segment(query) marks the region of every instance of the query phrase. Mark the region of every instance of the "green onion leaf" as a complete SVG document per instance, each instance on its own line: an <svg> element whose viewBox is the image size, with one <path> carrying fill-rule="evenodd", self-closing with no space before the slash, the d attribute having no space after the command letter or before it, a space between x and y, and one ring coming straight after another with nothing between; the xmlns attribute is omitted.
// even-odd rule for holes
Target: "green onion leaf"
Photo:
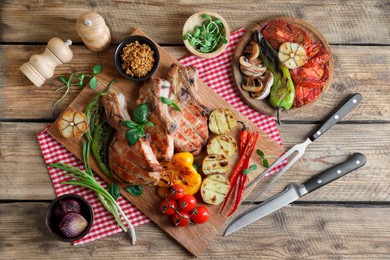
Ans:
<svg viewBox="0 0 390 260"><path fill-rule="evenodd" d="M97 85L97 80L95 76L93 76L90 80L89 85L90 83L90 88L93 89L95 89Z"/></svg>
<svg viewBox="0 0 390 260"><path fill-rule="evenodd" d="M108 188L108 191L111 196L112 196L115 201L119 198L120 194L119 188L118 187L115 183L111 183Z"/></svg>
<svg viewBox="0 0 390 260"><path fill-rule="evenodd" d="M99 74L102 70L102 65L100 64L95 64L93 68L93 74L95 75Z"/></svg>
<svg viewBox="0 0 390 260"><path fill-rule="evenodd" d="M132 185L130 186L129 186L125 188L124 189L130 194L134 196L138 196L142 195L143 191L142 187L138 185Z"/></svg>
<svg viewBox="0 0 390 260"><path fill-rule="evenodd" d="M160 98L163 103L171 106L176 110L180 112L181 112L181 110L177 104L172 100L162 96Z"/></svg>

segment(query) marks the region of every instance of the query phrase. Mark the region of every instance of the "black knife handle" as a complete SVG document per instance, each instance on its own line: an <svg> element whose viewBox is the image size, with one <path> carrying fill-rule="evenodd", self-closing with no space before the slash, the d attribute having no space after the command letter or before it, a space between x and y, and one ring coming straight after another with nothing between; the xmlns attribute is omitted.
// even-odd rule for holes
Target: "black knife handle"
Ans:
<svg viewBox="0 0 390 260"><path fill-rule="evenodd" d="M360 103L362 99L362 95L359 93L355 93L334 113L330 116L328 118L320 127L319 129L312 134L309 138L312 142L313 141L315 140L329 129L338 122L346 115L351 111Z"/></svg>
<svg viewBox="0 0 390 260"><path fill-rule="evenodd" d="M344 162L328 169L310 179L303 184L308 192L308 193L317 189L355 170L365 165L366 161L366 157L360 153L355 153Z"/></svg>

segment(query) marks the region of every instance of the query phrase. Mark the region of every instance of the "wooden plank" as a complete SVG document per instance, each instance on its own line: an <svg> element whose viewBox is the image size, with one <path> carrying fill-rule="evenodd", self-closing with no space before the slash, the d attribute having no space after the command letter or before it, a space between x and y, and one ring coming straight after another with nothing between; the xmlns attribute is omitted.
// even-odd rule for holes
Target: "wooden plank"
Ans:
<svg viewBox="0 0 390 260"><path fill-rule="evenodd" d="M192 225L179 229L172 226L171 221L155 209L162 200L156 194L156 187L147 187L143 186L143 195L136 197L131 195L122 188L120 193L135 206L177 241L194 255L199 255L205 249L216 233L226 220L228 211L221 214L219 213L220 205L206 205L209 211L211 216L208 222L202 225ZM232 111L235 117L243 121L245 125L259 132L259 140L256 145L266 153L274 156L280 156L284 150L281 146L263 132L255 125L235 109L204 83L199 80L197 89L200 99L210 110L221 108L227 108ZM87 105L98 92L103 90L109 83L112 79L117 77L119 73L113 69L107 69L96 77L101 84L94 90L86 88L82 91L70 105L69 108L78 111L83 111ZM135 108L139 90L142 84L132 81L115 83L110 90L117 92L121 92L125 96L128 107L130 111ZM57 120L48 128L48 133L79 158L82 158L82 140L70 139L66 139L60 135L57 125ZM177 61L171 56L165 50L158 46L160 55L160 62L157 70L153 76L158 77L166 78L169 66ZM106 181L110 183L112 182L100 169L95 162L91 162L91 168L101 177ZM228 133L236 140L239 139L240 128L236 128ZM239 160L237 152L230 160L232 165L235 165ZM131 35L141 35L146 36L138 27ZM252 156L251 163L261 163L261 158ZM129 184L121 183L117 183L119 187L124 188ZM251 172L249 175L255 177ZM259 165L259 169L264 168Z"/></svg>
<svg viewBox="0 0 390 260"><path fill-rule="evenodd" d="M256 20L272 16L290 16L304 20L316 27L326 36L330 43L352 44L359 43L388 44L390 40L389 17L390 8L386 0L378 1L360 1L347 2L340 0L325 2L297 0L288 2L267 0L247 3L223 0L215 1L199 1L195 2L188 0L177 2L168 2L161 0L150 1L146 3L142 1L119 1L113 3L109 1L85 2L75 0L69 1L37 1L21 0L16 4L11 0L1 1L0 12L2 19L0 40L4 42L47 42L52 36L58 36L70 38L75 41L82 42L75 29L77 17L87 10L94 10L102 15L111 31L113 42L117 43L137 27L142 26L159 43L182 44L181 36L182 26L190 15L200 10L207 10L217 12L225 18L232 31L242 27L251 27Z"/></svg>
<svg viewBox="0 0 390 260"><path fill-rule="evenodd" d="M390 253L390 241L388 232L390 228L390 221L384 221L383 217L390 214L390 207L349 207L334 205L325 206L309 205L305 206L295 205L291 207L286 207L227 237L223 237L222 229L207 249L199 258L256 259L341 259L386 259ZM59 259L68 258L129 259L163 259L182 259L189 255L164 233L151 223L136 228L137 238L137 244L132 247L129 237L123 233L104 238L84 245L73 246L69 243L57 241L47 231L44 222L44 215L48 203L22 203L0 203L0 210L1 220L0 231L1 235L0 248L3 259Z"/></svg>
<svg viewBox="0 0 390 260"><path fill-rule="evenodd" d="M390 87L388 83L390 67L390 47L356 46L331 46L335 57L335 75L331 86L326 95L303 114L297 115L291 115L287 112L282 114L282 120L303 120L318 121L324 119L330 111L344 100L350 93L359 92L363 94L362 104L348 115L344 120L360 121L365 120L373 120L388 121L390 117ZM80 90L73 87L67 97L60 105L53 109L52 105L62 94L53 91L61 84L54 78L48 80L45 85L40 88L35 87L19 70L20 66L29 59L31 55L42 52L45 46L15 45L0 45L0 56L5 57L0 64L0 119L47 119L54 120L65 107L79 94ZM81 73L88 73L95 63L101 62L105 69L114 70L113 59L114 47L98 54L93 53L82 46L73 46L74 57L71 63L57 67L55 75L68 75L72 70ZM187 54L185 47L162 47L175 58L179 58ZM362 56L364 52L364 63Z"/></svg>
<svg viewBox="0 0 390 260"><path fill-rule="evenodd" d="M390 124L340 124L335 126L315 142L308 147L306 153L295 166L284 175L260 201L281 190L290 182L303 182L318 172L344 160L350 154L354 152L361 152L365 154L368 160L366 166L357 171L338 180L302 198L303 201L331 201L352 202L356 201L389 202L390 178L390 172L388 164L390 140L389 136L390 130ZM40 123L0 123L0 200L49 200L55 197L54 190L41 154L36 135L48 124ZM288 124L280 126L281 136L286 149L301 141L318 126L313 124L301 125L295 125ZM260 191L261 185L253 190L253 194L249 195L248 200L252 200L255 193Z"/></svg>

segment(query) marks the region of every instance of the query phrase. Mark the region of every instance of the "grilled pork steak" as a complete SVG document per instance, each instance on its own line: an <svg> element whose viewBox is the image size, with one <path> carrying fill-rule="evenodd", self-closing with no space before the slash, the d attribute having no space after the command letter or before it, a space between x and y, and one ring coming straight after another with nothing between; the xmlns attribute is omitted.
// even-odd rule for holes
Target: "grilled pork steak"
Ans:
<svg viewBox="0 0 390 260"><path fill-rule="evenodd" d="M148 134L130 147L124 133L129 129L121 125L121 121L126 120L130 120L125 99L123 94L110 92L102 97L102 101L109 124L117 130L109 148L109 164L114 177L126 183L137 185L155 185L159 182L160 178L159 172L162 171L162 167L159 163L150 145L150 137Z"/></svg>
<svg viewBox="0 0 390 260"><path fill-rule="evenodd" d="M149 118L155 125L155 129L147 128L152 137L152 142L156 147L151 146L157 157L163 160L171 160L174 148L178 152L190 152L196 155L201 151L202 146L206 144L208 137L208 133L207 120L210 110L202 104L197 93L197 85L198 78L197 71L192 67L186 68L173 64L169 67L168 76L168 80L156 79L151 79L141 87L137 104L148 102L151 112ZM161 97L168 98L177 104L181 111L177 111L172 107L162 102Z"/></svg>

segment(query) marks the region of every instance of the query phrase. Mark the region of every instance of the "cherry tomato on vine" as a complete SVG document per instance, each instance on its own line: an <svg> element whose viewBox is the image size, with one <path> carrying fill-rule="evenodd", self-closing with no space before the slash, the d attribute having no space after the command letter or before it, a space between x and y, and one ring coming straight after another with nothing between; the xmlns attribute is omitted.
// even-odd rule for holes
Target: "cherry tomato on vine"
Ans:
<svg viewBox="0 0 390 260"><path fill-rule="evenodd" d="M189 212L195 208L196 206L196 198L192 195L186 194L179 200L178 205L178 209L182 211L186 211Z"/></svg>
<svg viewBox="0 0 390 260"><path fill-rule="evenodd" d="M191 221L196 224L202 224L207 222L209 218L210 217L209 212L207 208L203 206L196 206L191 213Z"/></svg>
<svg viewBox="0 0 390 260"><path fill-rule="evenodd" d="M177 203L176 201L172 199L167 198L163 200L162 200L160 204L160 211L165 215L172 215L176 212L177 208Z"/></svg>
<svg viewBox="0 0 390 260"><path fill-rule="evenodd" d="M176 212L172 218L173 222L176 227L179 226L187 226L190 222L190 216L188 212L181 210L177 211Z"/></svg>
<svg viewBox="0 0 390 260"><path fill-rule="evenodd" d="M169 188L170 196L171 199L175 199L177 200L181 199L184 195L185 190L184 189L183 187L177 184L174 185Z"/></svg>

